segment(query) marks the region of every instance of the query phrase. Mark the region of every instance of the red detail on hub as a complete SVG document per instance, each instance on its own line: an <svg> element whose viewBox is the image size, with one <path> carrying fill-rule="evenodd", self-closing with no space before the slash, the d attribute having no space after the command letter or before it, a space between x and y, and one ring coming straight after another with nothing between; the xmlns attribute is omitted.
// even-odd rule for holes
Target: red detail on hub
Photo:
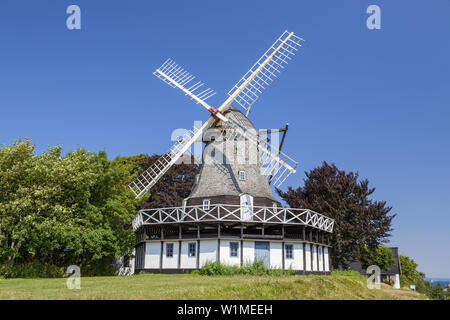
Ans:
<svg viewBox="0 0 450 320"><path fill-rule="evenodd" d="M215 115L220 111L218 109L211 107L210 106L209 110L212 115L213 118L217 120L219 118Z"/></svg>

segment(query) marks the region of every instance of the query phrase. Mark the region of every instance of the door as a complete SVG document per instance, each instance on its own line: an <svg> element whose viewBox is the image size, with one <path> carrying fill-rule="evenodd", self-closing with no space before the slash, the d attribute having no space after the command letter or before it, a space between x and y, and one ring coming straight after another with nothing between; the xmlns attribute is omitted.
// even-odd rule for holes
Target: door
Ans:
<svg viewBox="0 0 450 320"><path fill-rule="evenodd" d="M250 195L246 194L242 194L240 197L241 215L241 220L246 221L252 221L253 219L253 197Z"/></svg>
<svg viewBox="0 0 450 320"><path fill-rule="evenodd" d="M268 242L255 242L255 260L262 261L264 265L268 268L270 267L270 243Z"/></svg>

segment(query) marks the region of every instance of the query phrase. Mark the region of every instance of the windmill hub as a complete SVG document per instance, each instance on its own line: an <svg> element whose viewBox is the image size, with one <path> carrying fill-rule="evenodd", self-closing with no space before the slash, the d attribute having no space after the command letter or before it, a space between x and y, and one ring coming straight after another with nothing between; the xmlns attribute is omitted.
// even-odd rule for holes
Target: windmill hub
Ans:
<svg viewBox="0 0 450 320"><path fill-rule="evenodd" d="M230 91L226 100L216 109L205 101L216 93L211 88L203 89L203 83L192 81L196 78L169 59L153 73L169 85L180 90L211 113L211 117L199 128L195 127L188 131L161 157L130 184L131 189L139 199L155 185L162 176L201 139L205 144L199 173L188 198L170 208L157 208L139 211L132 224L137 236L133 267L136 272L161 272L172 273L187 272L200 268L209 260L227 264L242 265L260 259L267 267L274 268L292 269L299 273L330 273L330 235L333 231L334 219L308 209L284 208L272 193L270 185L279 187L290 175L296 172L297 162L280 151L288 128L258 132L248 118L249 112L261 93L270 85L301 45L302 39L286 30ZM273 132L284 132L279 148L274 148L263 135ZM245 109L245 114L233 107L232 103Z"/></svg>

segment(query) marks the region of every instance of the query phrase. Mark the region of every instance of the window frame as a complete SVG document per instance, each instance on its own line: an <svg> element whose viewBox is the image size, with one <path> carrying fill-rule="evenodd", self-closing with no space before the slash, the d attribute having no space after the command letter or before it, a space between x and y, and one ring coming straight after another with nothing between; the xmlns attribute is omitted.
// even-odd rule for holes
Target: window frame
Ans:
<svg viewBox="0 0 450 320"><path fill-rule="evenodd" d="M210 205L211 205L210 199L203 199L203 207L202 205L203 210L208 210L210 209Z"/></svg>
<svg viewBox="0 0 450 320"><path fill-rule="evenodd" d="M188 245L188 257L196 257L197 251L197 243L193 242L189 242ZM192 253L193 250L193 255Z"/></svg>
<svg viewBox="0 0 450 320"><path fill-rule="evenodd" d="M238 174L239 178L239 181L245 181L246 179L246 174L245 170L239 170Z"/></svg>
<svg viewBox="0 0 450 320"><path fill-rule="evenodd" d="M166 243L166 258L173 258L174 256L174 244L172 243ZM169 249L170 246L170 250ZM169 254L170 251L170 255Z"/></svg>
<svg viewBox="0 0 450 320"><path fill-rule="evenodd" d="M236 242L232 241L234 242L229 242L230 256L231 257L239 257L239 242ZM235 249L235 254L233 254L234 252ZM232 247L236 246L235 247L235 248Z"/></svg>
<svg viewBox="0 0 450 320"><path fill-rule="evenodd" d="M290 259L288 260L294 259L294 245L292 244L285 244L285 259Z"/></svg>

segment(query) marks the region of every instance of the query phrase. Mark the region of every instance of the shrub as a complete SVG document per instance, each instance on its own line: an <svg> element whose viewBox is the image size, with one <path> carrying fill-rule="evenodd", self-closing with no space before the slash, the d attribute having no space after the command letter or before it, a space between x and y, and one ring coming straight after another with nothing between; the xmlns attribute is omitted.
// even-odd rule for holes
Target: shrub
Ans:
<svg viewBox="0 0 450 320"><path fill-rule="evenodd" d="M45 263L33 262L23 264L17 264L13 266L7 265L0 265L0 277L6 278L61 278L66 276L65 269L60 267Z"/></svg>
<svg viewBox="0 0 450 320"><path fill-rule="evenodd" d="M201 275L212 276L221 276L244 275L258 275L279 276L290 275L294 274L294 270L271 269L266 267L262 261L257 260L252 263L247 263L241 267L240 266L228 265L217 262L207 262L202 268L198 270L195 274Z"/></svg>

